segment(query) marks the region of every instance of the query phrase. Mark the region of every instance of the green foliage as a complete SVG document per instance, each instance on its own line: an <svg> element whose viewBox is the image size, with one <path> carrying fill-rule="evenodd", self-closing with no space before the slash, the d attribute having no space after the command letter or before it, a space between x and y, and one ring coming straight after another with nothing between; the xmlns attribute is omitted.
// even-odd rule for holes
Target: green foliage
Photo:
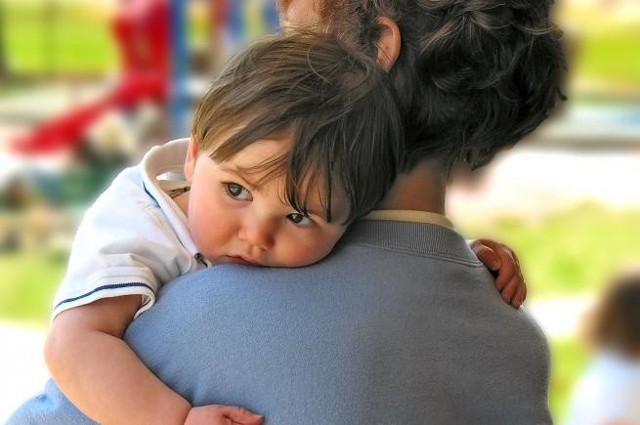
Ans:
<svg viewBox="0 0 640 425"><path fill-rule="evenodd" d="M640 20L628 25L621 25L614 27L609 27L598 31L582 32L576 42L575 60L571 65L573 75L593 80L606 81L613 84L622 85L631 85L640 86L640 56L636 52L640 51Z"/></svg>
<svg viewBox="0 0 640 425"><path fill-rule="evenodd" d="M552 373L550 393L550 408L556 423L561 423L567 412L568 403L575 384L585 370L588 362L588 354L582 345L573 338L557 340L551 341L552 361Z"/></svg>
<svg viewBox="0 0 640 425"><path fill-rule="evenodd" d="M66 73L80 73L101 74L116 67L117 58L107 15L99 13L88 3L79 3L63 1L47 2L29 2L18 0L4 1L4 19L2 25L5 37L7 61L10 69L17 74Z"/></svg>
<svg viewBox="0 0 640 425"><path fill-rule="evenodd" d="M114 12L88 2L79 2L60 0L40 1L4 0L4 19L0 24L0 28L4 33L7 62L10 70L19 75L39 75L46 73L61 75L78 74L103 75L107 72L117 69L119 65L118 46L111 26ZM189 22L187 26L189 40L193 44L206 44L209 40L210 32L209 14L205 8L189 15Z"/></svg>
<svg viewBox="0 0 640 425"><path fill-rule="evenodd" d="M54 292L62 277L67 262L63 255L46 255L31 253L1 253L0 258L0 270L3 270L3 278L0 282L0 320L10 319L16 321L21 321L44 326L48 321Z"/></svg>

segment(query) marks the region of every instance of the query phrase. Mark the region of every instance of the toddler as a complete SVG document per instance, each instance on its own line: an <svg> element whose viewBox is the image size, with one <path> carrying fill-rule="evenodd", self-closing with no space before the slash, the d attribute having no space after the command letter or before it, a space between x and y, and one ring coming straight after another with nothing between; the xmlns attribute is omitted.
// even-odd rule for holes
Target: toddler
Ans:
<svg viewBox="0 0 640 425"><path fill-rule="evenodd" d="M44 354L55 382L75 406L99 423L260 424L263 418L239 407L212 405L195 407L154 376L122 339L129 322L153 304L160 286L178 276L212 265L235 264L245 266L298 267L315 263L328 255L350 223L371 211L380 202L395 179L403 150L403 127L390 82L374 61L348 50L329 36L294 33L257 42L230 60L201 101L195 113L191 137L151 149L137 166L124 170L86 213L75 240L66 276L56 296L51 327Z"/></svg>

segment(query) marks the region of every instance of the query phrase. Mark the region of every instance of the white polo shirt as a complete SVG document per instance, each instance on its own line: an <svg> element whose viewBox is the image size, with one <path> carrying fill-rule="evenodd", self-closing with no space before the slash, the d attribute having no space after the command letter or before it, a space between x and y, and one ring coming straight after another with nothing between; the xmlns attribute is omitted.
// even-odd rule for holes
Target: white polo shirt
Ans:
<svg viewBox="0 0 640 425"><path fill-rule="evenodd" d="M166 192L185 187L183 168L189 139L180 139L150 149L138 165L124 170L114 180L110 186L86 212L80 225L72 247L67 272L55 296L52 319L61 312L71 308L87 304L103 298L128 295L142 295L143 303L136 315L151 307L155 301L155 295L161 285L181 275L206 267L207 263L199 253L190 235L185 214Z"/></svg>

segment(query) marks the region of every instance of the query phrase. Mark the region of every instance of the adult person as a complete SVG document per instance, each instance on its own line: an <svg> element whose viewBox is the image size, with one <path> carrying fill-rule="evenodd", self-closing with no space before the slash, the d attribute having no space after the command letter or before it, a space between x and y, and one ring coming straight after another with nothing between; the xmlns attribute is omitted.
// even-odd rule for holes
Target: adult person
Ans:
<svg viewBox="0 0 640 425"><path fill-rule="evenodd" d="M493 279L445 216L446 186L452 165L462 161L476 167L487 162L501 148L513 145L543 122L561 98L559 87L563 64L559 33L549 23L550 1L520 0L507 3L496 0L292 0L281 3L282 16L287 25L310 26L339 34L344 41L377 57L381 66L389 71L402 97L409 141L402 172L377 212L353 226L331 256L322 262L304 269L260 269L227 265L188 275L166 286L155 307L131 324L126 338L143 361L165 382L195 405L214 403L239 405L264 415L266 424L550 424L547 402L549 351L541 331L524 312L507 306L493 289ZM44 398L27 413L45 423L87 423L51 386Z"/></svg>

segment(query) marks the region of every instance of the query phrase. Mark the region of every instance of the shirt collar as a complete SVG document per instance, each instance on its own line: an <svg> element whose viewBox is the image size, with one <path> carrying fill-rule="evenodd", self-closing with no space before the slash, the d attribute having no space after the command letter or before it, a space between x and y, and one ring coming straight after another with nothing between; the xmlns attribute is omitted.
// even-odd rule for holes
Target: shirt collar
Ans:
<svg viewBox="0 0 640 425"><path fill-rule="evenodd" d="M452 222L443 215L435 213L415 210L375 210L363 218L367 220L398 221L431 224L435 224L453 229L454 227Z"/></svg>

